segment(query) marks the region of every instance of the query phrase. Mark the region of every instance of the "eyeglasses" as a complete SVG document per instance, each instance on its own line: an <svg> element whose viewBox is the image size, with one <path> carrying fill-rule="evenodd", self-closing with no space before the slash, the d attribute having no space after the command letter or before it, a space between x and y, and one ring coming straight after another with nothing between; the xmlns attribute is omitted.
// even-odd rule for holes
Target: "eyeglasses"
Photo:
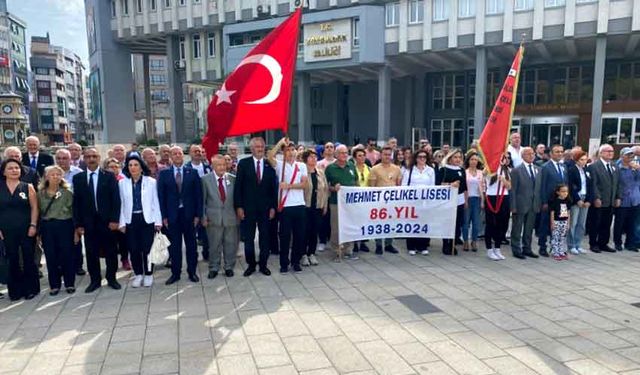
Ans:
<svg viewBox="0 0 640 375"><path fill-rule="evenodd" d="M420 155L416 157L419 159L424 159L428 158L424 155Z"/></svg>

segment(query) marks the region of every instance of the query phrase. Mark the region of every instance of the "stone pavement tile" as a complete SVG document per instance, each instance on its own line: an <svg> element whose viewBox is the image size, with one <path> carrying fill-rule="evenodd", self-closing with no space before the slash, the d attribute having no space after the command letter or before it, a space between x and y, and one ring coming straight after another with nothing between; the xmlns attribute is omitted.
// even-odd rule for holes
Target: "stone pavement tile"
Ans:
<svg viewBox="0 0 640 375"><path fill-rule="evenodd" d="M349 302L347 303L357 314L363 318L369 318L379 316L386 316L386 313L382 310L374 303L370 301L357 301L353 302Z"/></svg>
<svg viewBox="0 0 640 375"><path fill-rule="evenodd" d="M579 360L566 362L566 366L570 368L579 374L584 375L614 375L618 373L612 371L598 363L590 359L583 359Z"/></svg>
<svg viewBox="0 0 640 375"><path fill-rule="evenodd" d="M415 342L416 338L408 332L408 330L387 316L377 317L367 318L363 320L373 329L373 331L386 342L391 345Z"/></svg>
<svg viewBox="0 0 640 375"><path fill-rule="evenodd" d="M324 368L326 369L322 369L307 371L301 372L298 374L303 375L338 375L338 372L333 368Z"/></svg>
<svg viewBox="0 0 640 375"><path fill-rule="evenodd" d="M426 343L444 340L448 338L425 320L421 322L411 322L402 324L403 327L420 342Z"/></svg>
<svg viewBox="0 0 640 375"><path fill-rule="evenodd" d="M637 346L640 346L640 332L639 330L631 329L621 329L623 330L609 331L613 334Z"/></svg>
<svg viewBox="0 0 640 375"><path fill-rule="evenodd" d="M313 298L319 302L327 301L340 300L340 298L336 292L332 289L326 285L317 287L310 287L307 285L305 285Z"/></svg>
<svg viewBox="0 0 640 375"><path fill-rule="evenodd" d="M304 323L315 338L319 338L339 336L343 333L339 328L333 321L325 312L321 311L322 312L307 313L299 314L300 318Z"/></svg>
<svg viewBox="0 0 640 375"><path fill-rule="evenodd" d="M100 332L98 333L92 333L82 334L78 336L70 353L65 364L67 366L97 363L102 363L105 359L111 338L111 333Z"/></svg>
<svg viewBox="0 0 640 375"><path fill-rule="evenodd" d="M524 375L536 375L537 373L525 365L521 362L509 356L502 356L504 357L499 357L487 359L484 362L492 368L498 373L502 375L509 375L513 374Z"/></svg>
<svg viewBox="0 0 640 375"><path fill-rule="evenodd" d="M263 306L264 310L268 313L283 311L292 311L294 310L289 300L284 296L280 295L280 296L269 297L265 297L259 298Z"/></svg>
<svg viewBox="0 0 640 375"><path fill-rule="evenodd" d="M201 341L199 342L195 342L185 343L180 345L179 366L180 374L194 375L217 374L218 371L213 343L209 341Z"/></svg>
<svg viewBox="0 0 640 375"><path fill-rule="evenodd" d="M421 316L415 313L399 301L395 299L387 300L376 301L375 304L377 305L385 312L395 320L401 323L414 321L418 321L423 320Z"/></svg>
<svg viewBox="0 0 640 375"><path fill-rule="evenodd" d="M13 334L10 336L10 340L8 339L3 341L5 344L9 342L22 345L30 343L38 343L43 340L49 329L49 326L38 327L24 328L20 327L13 330Z"/></svg>
<svg viewBox="0 0 640 375"><path fill-rule="evenodd" d="M607 331L614 330L618 330L623 328L623 326L603 317L599 315L576 306L567 306L563 307L560 307L559 310L570 316L580 319L589 324L597 328L602 329Z"/></svg>
<svg viewBox="0 0 640 375"><path fill-rule="evenodd" d="M333 317L334 322L338 325L340 329L349 339L353 343L376 340L381 338L364 322L364 320L356 315L345 315Z"/></svg>
<svg viewBox="0 0 640 375"><path fill-rule="evenodd" d="M257 367L262 368L286 365L292 363L280 338L277 334L264 334L266 335L252 336L248 340Z"/></svg>
<svg viewBox="0 0 640 375"><path fill-rule="evenodd" d="M85 322L86 318L88 314L61 315L49 326L50 331L75 330L80 331Z"/></svg>
<svg viewBox="0 0 640 375"><path fill-rule="evenodd" d="M130 342L115 343L110 345L107 351L107 355L102 368L102 374L107 374L111 375L120 374L128 374L140 372L140 367L142 359L143 341L132 341Z"/></svg>
<svg viewBox="0 0 640 375"><path fill-rule="evenodd" d="M0 368L0 373L7 373L11 372L22 371L27 365L33 356L35 350L35 346L27 349L11 350L5 350L0 351L0 358L2 358L2 365Z"/></svg>
<svg viewBox="0 0 640 375"><path fill-rule="evenodd" d="M71 350L77 337L79 336L80 332L73 330L64 331L54 332L49 331L40 343L36 349L36 353L41 353L55 351L67 350Z"/></svg>
<svg viewBox="0 0 640 375"><path fill-rule="evenodd" d="M147 319L146 326L151 327L166 325L176 325L179 315L176 309L172 311L168 311L149 313Z"/></svg>
<svg viewBox="0 0 640 375"><path fill-rule="evenodd" d="M527 310L527 307L516 304L511 301L511 297L507 299L492 299L486 300L487 303L495 307L499 311L503 313L508 314L516 313Z"/></svg>
<svg viewBox="0 0 640 375"><path fill-rule="evenodd" d="M263 307L259 298L255 292L241 292L232 294L233 302L238 310L262 310Z"/></svg>
<svg viewBox="0 0 640 375"><path fill-rule="evenodd" d="M462 332L450 334L448 336L465 349L475 356L481 359L484 359L502 356L506 354L500 349L479 335L473 332Z"/></svg>
<svg viewBox="0 0 640 375"><path fill-rule="evenodd" d="M295 368L294 366L290 365L286 366L275 367L264 369L259 369L259 374L262 375L298 375L298 373Z"/></svg>
<svg viewBox="0 0 640 375"><path fill-rule="evenodd" d="M444 362L440 361L436 361L434 362L424 363L413 366L414 370L421 375L458 375L458 372L455 371Z"/></svg>
<svg viewBox="0 0 640 375"><path fill-rule="evenodd" d="M527 310L547 319L552 321L558 323L567 319L574 319L570 316L567 316L565 312L560 311L556 308L548 306L548 305L540 303L538 304L527 306Z"/></svg>
<svg viewBox="0 0 640 375"><path fill-rule="evenodd" d="M199 341L207 341L211 340L211 335L208 326L208 320L204 315L202 316L180 317L178 323L179 343Z"/></svg>
<svg viewBox="0 0 640 375"><path fill-rule="evenodd" d="M497 311L495 312L485 313L481 314L481 316L497 326L507 331L515 330L519 329L528 328L526 324L515 318L511 315L502 311Z"/></svg>
<svg viewBox="0 0 640 375"><path fill-rule="evenodd" d="M556 375L561 374L565 375L576 374L566 367L563 363L559 362L543 353L543 352L535 348L526 346L528 347L522 347L506 349L505 351L513 357L526 365L541 375Z"/></svg>
<svg viewBox="0 0 640 375"><path fill-rule="evenodd" d="M174 325L166 326L149 327L146 332L144 339L144 354L149 355L169 353L177 353L179 348L178 345L178 327Z"/></svg>
<svg viewBox="0 0 640 375"><path fill-rule="evenodd" d="M303 371L326 368L331 366L331 364L314 338L310 336L300 336L296 337L291 337L282 339L295 367L299 371Z"/></svg>
<svg viewBox="0 0 640 375"><path fill-rule="evenodd" d="M221 303L219 304L215 304L208 306L207 310L207 314L210 320L210 328L218 324L237 325L241 325L240 319L238 313L234 304L230 303Z"/></svg>
<svg viewBox="0 0 640 375"><path fill-rule="evenodd" d="M572 332L548 319L535 313L528 311L523 311L516 314L516 318L531 327L536 329L545 334L551 337L562 337L571 336L574 334Z"/></svg>
<svg viewBox="0 0 640 375"><path fill-rule="evenodd" d="M461 321L464 320L469 320L479 318L479 315L464 307L452 299L442 297L444 298L428 298L427 300L434 305L441 309L442 311L456 319Z"/></svg>
<svg viewBox="0 0 640 375"><path fill-rule="evenodd" d="M295 311L280 311L269 314L269 317L279 336L283 338L287 337L304 335L309 334L308 329ZM245 330L246 332L246 325Z"/></svg>
<svg viewBox="0 0 640 375"><path fill-rule="evenodd" d="M587 339L579 336L557 339L562 343L583 354L589 358L598 362L615 371L622 371L640 368L640 364L630 360ZM640 361L640 357L636 360Z"/></svg>
<svg viewBox="0 0 640 375"><path fill-rule="evenodd" d="M242 327L238 326L226 327L212 328L211 330L213 337L213 343L214 343L217 356L237 355L240 354L250 353L250 349Z"/></svg>
<svg viewBox="0 0 640 375"><path fill-rule="evenodd" d="M613 350L630 347L634 344L622 339L615 335L605 331L593 328L592 330L584 331L577 332L579 335L599 344L608 349Z"/></svg>
<svg viewBox="0 0 640 375"><path fill-rule="evenodd" d="M538 341L551 340L551 338L539 331L535 329L531 328L526 328L528 329L524 329L511 331L511 334L523 341L530 344L533 342Z"/></svg>
<svg viewBox="0 0 640 375"><path fill-rule="evenodd" d="M508 332L498 327L489 321L484 319L474 319L476 320L464 321L462 323L498 347L502 349L521 346L525 344Z"/></svg>
<svg viewBox="0 0 640 375"><path fill-rule="evenodd" d="M630 359L633 361L638 362L640 359L640 347L632 347L630 348L620 349L616 351L616 353L625 356L625 357Z"/></svg>
<svg viewBox="0 0 640 375"><path fill-rule="evenodd" d="M322 307L320 305L316 300L311 297L305 297L301 298L293 298L289 300L294 309L299 313L304 313L317 312L322 311Z"/></svg>
<svg viewBox="0 0 640 375"><path fill-rule="evenodd" d="M341 289L334 290L335 292L343 301L348 302L367 301L370 299L362 293L358 288L352 287Z"/></svg>
<svg viewBox="0 0 640 375"><path fill-rule="evenodd" d="M427 362L432 362L440 359L423 344L418 342L414 342L410 343L391 345L394 349L405 361L411 365L414 365Z"/></svg>
<svg viewBox="0 0 640 375"><path fill-rule="evenodd" d="M154 375L172 373L179 373L179 368L178 353L173 353L171 354L149 355L145 355L142 360L141 374L145 374Z"/></svg>
<svg viewBox="0 0 640 375"><path fill-rule="evenodd" d="M325 301L319 302L322 308L329 316L334 317L342 315L356 314L350 306L346 304L341 300L332 300L330 301Z"/></svg>
<svg viewBox="0 0 640 375"><path fill-rule="evenodd" d="M113 332L111 341L113 342L136 341L144 339L146 333L147 327L144 323L140 325L136 325L123 327L116 327Z"/></svg>
<svg viewBox="0 0 640 375"><path fill-rule="evenodd" d="M101 369L102 365L101 363L95 363L93 364L85 364L66 366L63 368L61 373L65 375L96 375L100 374Z"/></svg>
<svg viewBox="0 0 640 375"><path fill-rule="evenodd" d="M269 315L263 310L252 310L248 311L240 311L239 314L242 326L247 336L260 335L268 333L274 333L275 329L269 318Z"/></svg>
<svg viewBox="0 0 640 375"><path fill-rule="evenodd" d="M470 329L455 319L443 313L435 313L423 315L423 319L435 327L441 332L446 334L469 331Z"/></svg>
<svg viewBox="0 0 640 375"><path fill-rule="evenodd" d="M223 357L218 359L219 375L236 375L240 374L247 375L258 374L257 369L252 357L248 354L242 354L244 355L239 355Z"/></svg>
<svg viewBox="0 0 640 375"><path fill-rule="evenodd" d="M481 361L468 352L460 346L452 342L447 340L448 341L430 342L425 344L428 348L455 370L458 372L471 375L476 374L480 375L493 373L493 371Z"/></svg>
<svg viewBox="0 0 640 375"><path fill-rule="evenodd" d="M370 365L361 354L346 337L342 336L334 337L319 339L318 342L332 363L339 373L345 373L371 369Z"/></svg>
<svg viewBox="0 0 640 375"><path fill-rule="evenodd" d="M392 297L387 291L375 285L367 284L363 285L359 285L355 287L368 299L373 301L384 300L388 299ZM418 284L421 286L423 284ZM405 286L407 285L405 282Z"/></svg>
<svg viewBox="0 0 640 375"><path fill-rule="evenodd" d="M388 345L384 342L379 340L375 341L365 342L356 344L356 346L365 357L372 365L375 371L380 374L412 374L413 371L409 365Z"/></svg>
<svg viewBox="0 0 640 375"><path fill-rule="evenodd" d="M558 341L551 339L546 339L544 340L538 340L530 342L529 345L535 348L549 356L554 359L560 362L564 362L574 360L581 359L585 356L570 347L561 342L565 339L558 339Z"/></svg>

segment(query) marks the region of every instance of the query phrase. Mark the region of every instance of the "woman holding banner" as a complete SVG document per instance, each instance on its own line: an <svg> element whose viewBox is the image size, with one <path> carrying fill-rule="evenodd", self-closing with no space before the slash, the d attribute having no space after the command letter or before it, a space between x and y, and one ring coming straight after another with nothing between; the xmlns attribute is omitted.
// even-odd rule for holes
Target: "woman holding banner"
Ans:
<svg viewBox="0 0 640 375"><path fill-rule="evenodd" d="M505 154L501 160L501 164L494 176L485 176L486 193L485 216L486 223L485 230L485 243L487 251L487 255L490 259L498 261L505 259L500 250L500 245L505 239L509 224L510 214L510 208L509 191L511 188L511 182L509 166L511 162L510 158Z"/></svg>
<svg viewBox="0 0 640 375"><path fill-rule="evenodd" d="M411 166L403 171L402 186L431 186L435 185L435 170L428 165L432 163L431 162L429 155L425 150L418 150L411 159L413 161ZM415 255L418 251L423 255L428 255L429 238L407 238L406 243L409 255Z"/></svg>
<svg viewBox="0 0 640 375"><path fill-rule="evenodd" d="M467 193L466 175L463 166L463 152L459 149L453 149L445 156L442 162L441 167L436 177L436 185L447 185L458 189L456 217L455 232L455 238L453 239L443 239L443 253L446 255L458 255L458 252L454 245L454 240L460 237L464 216L464 210L467 206L468 192Z"/></svg>

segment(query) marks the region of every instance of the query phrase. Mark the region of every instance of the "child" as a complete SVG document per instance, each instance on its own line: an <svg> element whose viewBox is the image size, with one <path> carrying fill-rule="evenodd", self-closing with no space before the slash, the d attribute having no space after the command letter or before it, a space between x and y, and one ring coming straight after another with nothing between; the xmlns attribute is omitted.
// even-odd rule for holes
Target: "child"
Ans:
<svg viewBox="0 0 640 375"><path fill-rule="evenodd" d="M551 241L551 247L552 255L555 260L567 260L567 247L566 238L569 226L571 201L569 197L569 190L567 185L563 184L559 184L554 191L554 195L549 204L551 232L552 232Z"/></svg>

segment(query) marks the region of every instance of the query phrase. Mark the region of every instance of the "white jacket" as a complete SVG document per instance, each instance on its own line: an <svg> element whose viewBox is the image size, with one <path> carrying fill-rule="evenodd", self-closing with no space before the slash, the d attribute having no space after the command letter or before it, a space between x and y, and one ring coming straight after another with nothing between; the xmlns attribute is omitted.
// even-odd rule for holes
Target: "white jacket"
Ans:
<svg viewBox="0 0 640 375"><path fill-rule="evenodd" d="M162 225L162 217L159 204L156 181L153 177L142 176L142 184L141 195L143 215L146 223L150 224L154 224L158 226ZM119 225L120 229L131 223L132 216L133 200L132 180L126 177L119 182L119 189L121 201L121 207Z"/></svg>

